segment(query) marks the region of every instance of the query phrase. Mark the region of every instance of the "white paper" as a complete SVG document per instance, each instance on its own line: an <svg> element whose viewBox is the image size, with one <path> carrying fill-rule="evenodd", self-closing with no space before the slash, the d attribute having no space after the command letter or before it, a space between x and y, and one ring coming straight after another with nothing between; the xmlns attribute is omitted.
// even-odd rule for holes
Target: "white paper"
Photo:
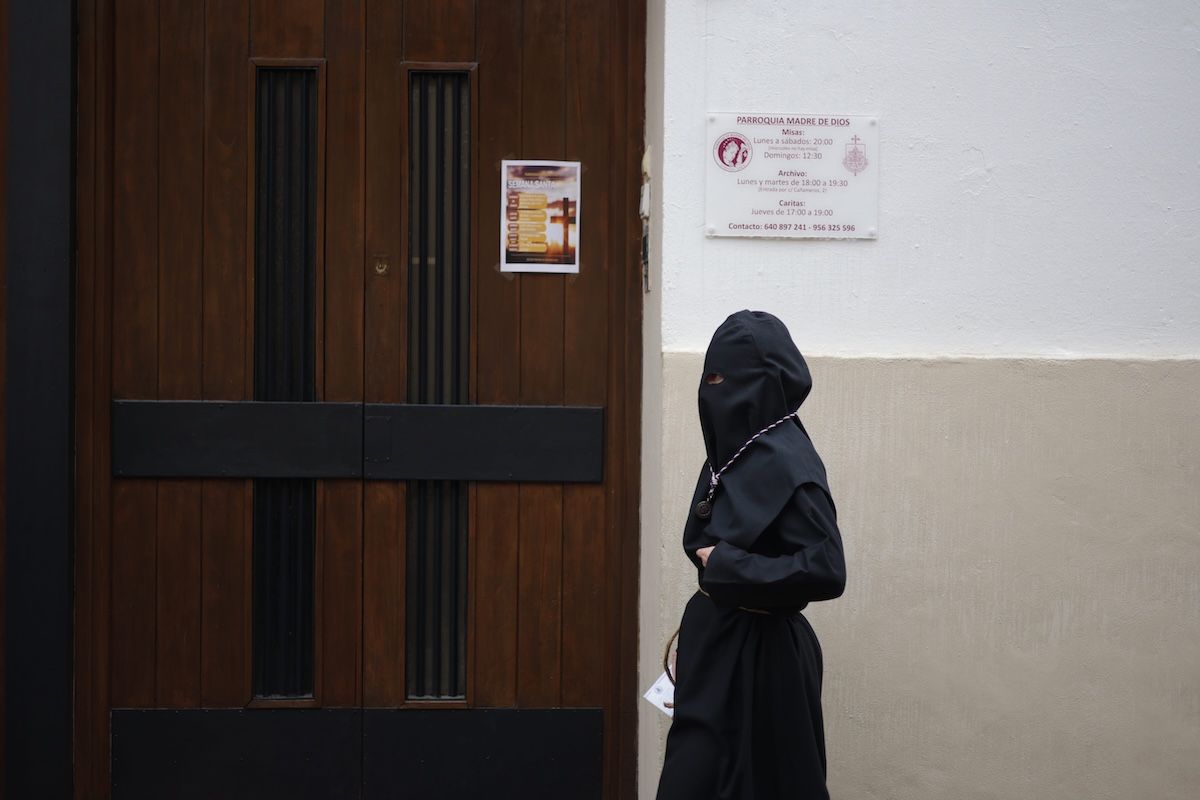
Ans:
<svg viewBox="0 0 1200 800"><path fill-rule="evenodd" d="M674 704L674 685L670 680L665 670L644 695L648 701L668 716L673 718L673 707L667 704Z"/></svg>
<svg viewBox="0 0 1200 800"><path fill-rule="evenodd" d="M802 238L876 238L878 225L879 125L874 116L803 113L780 114L734 112L709 114L707 123L706 174L706 234L711 237Z"/></svg>

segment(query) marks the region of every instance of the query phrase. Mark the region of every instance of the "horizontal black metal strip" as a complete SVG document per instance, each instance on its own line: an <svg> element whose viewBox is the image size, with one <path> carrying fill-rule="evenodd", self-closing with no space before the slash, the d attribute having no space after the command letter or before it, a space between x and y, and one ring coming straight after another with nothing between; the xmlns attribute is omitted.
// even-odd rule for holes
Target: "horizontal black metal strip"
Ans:
<svg viewBox="0 0 1200 800"><path fill-rule="evenodd" d="M111 771L113 800L139 800L169 797L206 798L295 798L403 797L465 800L486 797L532 800L599 800L602 788L603 710L599 708L345 709L114 709L111 713Z"/></svg>
<svg viewBox="0 0 1200 800"><path fill-rule="evenodd" d="M408 404L367 404L365 414L365 477L375 479L505 481L596 482L603 480L603 407L576 406L424 405Z"/></svg>
<svg viewBox="0 0 1200 800"><path fill-rule="evenodd" d="M285 477L554 482L600 482L603 478L603 407L571 406L433 405L258 401L114 400L112 418L112 468L115 477Z"/></svg>
<svg viewBox="0 0 1200 800"><path fill-rule="evenodd" d="M150 710L114 709L111 713L111 772L113 800L158 800L169 797L190 798L287 798L297 800L361 797L361 710L349 709L292 709Z"/></svg>
<svg viewBox="0 0 1200 800"><path fill-rule="evenodd" d="M352 403L261 401L201 401L113 400L112 418L112 465L114 477L297 477L330 478L359 477L362 473L362 404Z"/></svg>
<svg viewBox="0 0 1200 800"><path fill-rule="evenodd" d="M484 708L476 709L364 709L363 764L363 796L368 798L391 797L473 800L480 798L519 798L523 800L599 800L602 790L603 735L603 710L599 708L514 709Z"/></svg>

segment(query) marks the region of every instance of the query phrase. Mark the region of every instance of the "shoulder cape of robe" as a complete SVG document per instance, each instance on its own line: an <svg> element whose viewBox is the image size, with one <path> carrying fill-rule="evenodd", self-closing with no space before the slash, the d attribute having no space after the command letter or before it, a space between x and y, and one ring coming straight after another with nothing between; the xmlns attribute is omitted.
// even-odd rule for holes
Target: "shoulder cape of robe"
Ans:
<svg viewBox="0 0 1200 800"><path fill-rule="evenodd" d="M701 565L694 551L722 540L746 550L752 547L760 535L782 511L798 487L806 483L814 484L825 492L830 506L834 506L824 465L800 420L791 420L757 439L722 476L714 495L711 519L703 520L694 513L689 514L684 531L684 550L698 569ZM690 506L691 510L706 496L709 488L709 469L707 462L701 468Z"/></svg>

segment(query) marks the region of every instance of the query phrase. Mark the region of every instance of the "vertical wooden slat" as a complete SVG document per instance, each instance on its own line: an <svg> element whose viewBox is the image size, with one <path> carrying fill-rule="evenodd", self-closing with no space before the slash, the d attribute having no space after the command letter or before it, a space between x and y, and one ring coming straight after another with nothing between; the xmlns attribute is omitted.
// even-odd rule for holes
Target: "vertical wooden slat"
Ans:
<svg viewBox="0 0 1200 800"><path fill-rule="evenodd" d="M114 188L113 397L157 397L158 333L158 145L157 136L159 51L157 3L153 0L121 0L116 5L114 158L117 181ZM112 703L117 706L152 706L155 701L155 669L156 589L155 585L156 481L152 479L122 479L113 486L112 593Z"/></svg>
<svg viewBox="0 0 1200 800"><path fill-rule="evenodd" d="M203 337L202 398L208 400L242 400L250 398L250 302L248 295L253 266L248 254L249 102L246 74L249 51L250 0L207 0L205 7L204 156ZM250 701L249 597L245 589L251 571L248 556L250 539L251 481L247 479L202 479L202 603L201 688L203 707L239 707Z"/></svg>
<svg viewBox="0 0 1200 800"><path fill-rule="evenodd" d="M646 0L629 0L616 5L616 23L611 26L613 63L624 68L613 81L618 103L609 118L615 127L614 166L610 173L617 212L614 216L614 264L610 310L611 335L615 345L610 351L610 408L615 411L613 425L619 440L611 440L610 448L614 494L611 541L616 543L610 558L609 586L614 588L607 624L607 638L615 649L616 679L611 684L609 696L611 747L606 753L610 798L634 797L637 792L637 732L640 689L637 684L639 575L640 425L642 358L642 291L639 238L640 224L637 213L644 133L646 26Z"/></svg>
<svg viewBox="0 0 1200 800"><path fill-rule="evenodd" d="M518 706L556 706L561 702L562 586L562 486L553 484L525 484L520 489ZM564 125L565 13L564 0L526 0L521 40L527 44L522 54L522 149L524 158L562 158L564 151ZM564 277L559 274L523 274L521 281L521 402L527 404L560 404L564 399L563 373Z"/></svg>
<svg viewBox="0 0 1200 800"><path fill-rule="evenodd" d="M364 64L365 34L363 0L328 0L325 11L327 72L326 113L326 238L323 384L325 401L362 401L364 396L363 301L365 260L364 239ZM320 598L321 630L321 704L329 706L351 706L361 703L362 627L362 564L363 488L362 481L323 481L322 553Z"/></svg>
<svg viewBox="0 0 1200 800"><path fill-rule="evenodd" d="M476 0L406 0L404 10L404 58L410 61L443 62L460 62L472 60L476 51L475 42L476 28L475 24ZM513 4L504 3L501 9L513 14ZM484 1L481 5L497 5Z"/></svg>
<svg viewBox="0 0 1200 800"><path fill-rule="evenodd" d="M640 433L636 403L640 404L640 335L631 336L631 331L640 331L641 263L629 261L641 227L631 193L636 190L628 175L631 153L640 164L643 110L639 105L637 123L627 119L635 93L629 90L630 77L629 24L638 0L612 4L613 21L604 40L613 63L612 112L608 117L613 159L608 174L608 192L612 202L610 266L608 289L610 317L605 462L610 495L606 535L606 614L603 632L616 673L607 685L605 730L613 731L605 749L606 800L636 795L636 748L627 743L636 741L637 711L638 598L637 587L639 473L632 461L637 458ZM637 132L637 141L627 141L633 130Z"/></svg>
<svg viewBox="0 0 1200 800"><path fill-rule="evenodd" d="M158 397L165 399L195 399L201 392L203 154L204 106L194 101L204 93L204 32L203 5L183 0L160 0L160 81L170 90L162 92L159 105L158 144L160 158L158 259L160 264L159 309ZM158 481L157 560L157 706L162 707L191 707L200 704L202 506L200 483L184 479L166 479Z"/></svg>
<svg viewBox="0 0 1200 800"><path fill-rule="evenodd" d="M322 57L325 52L325 8L323 0L251 0L251 28L250 55L260 58L303 58Z"/></svg>
<svg viewBox="0 0 1200 800"><path fill-rule="evenodd" d="M404 402L407 386L407 338L406 311L407 258L402 248L403 191L406 169L401 143L407 142L406 122L400 112L404 88L397 65L401 52L403 10L400 0L367 0L365 206L367 264L365 268L365 395L367 402ZM363 702L368 706L397 706L405 699L404 650L405 635L403 534L406 515L406 484L402 481L364 481ZM387 270L380 275L375 264L385 264Z"/></svg>
<svg viewBox="0 0 1200 800"><path fill-rule="evenodd" d="M612 204L606 177L615 166L612 162L614 151L608 126L596 123L613 114L609 52L600 33L611 26L609 4L567 0L566 73L567 80L566 157L583 163L581 207L588 216L580 228L580 273L566 277L564 326L564 391L567 404L606 405L607 397L609 306L608 302L609 256L609 210ZM614 544L607 540L606 490L614 485L611 463L606 471L607 484L568 484L563 491L563 704L569 706L596 706L604 704L604 688L613 671L612 659L606 656L610 643L596 632L604 630L604 621L612 611L605 602L605 569ZM614 437L610 426L605 426L608 439Z"/></svg>
<svg viewBox="0 0 1200 800"><path fill-rule="evenodd" d="M519 403L520 399L520 275L499 272L499 231L500 159L519 156L521 147L521 82L512 78L521 57L521 13L507 4L483 2L478 9L479 53L479 164L475 172L477 243L474 272L476 312L475 334L475 403ZM516 484L482 483L475 486L474 551L470 556L475 572L472 596L474 619L471 692L473 704L483 706L516 706L517 654L519 508Z"/></svg>
<svg viewBox="0 0 1200 800"><path fill-rule="evenodd" d="M115 103L114 71L115 11L112 0L97 0L94 21L96 49L95 73L86 81L95 86L95 242L92 358L96 385L93 408L95 450L90 466L95 479L93 522L95 534L92 552L93 647L92 672L83 680L76 676L77 691L90 694L88 723L77 721L77 729L89 739L90 761L81 763L77 771L75 793L77 798L100 797L109 783L108 710L111 704L112 646L111 632L113 500L111 466L111 399L113 392L113 247L114 172L113 146Z"/></svg>

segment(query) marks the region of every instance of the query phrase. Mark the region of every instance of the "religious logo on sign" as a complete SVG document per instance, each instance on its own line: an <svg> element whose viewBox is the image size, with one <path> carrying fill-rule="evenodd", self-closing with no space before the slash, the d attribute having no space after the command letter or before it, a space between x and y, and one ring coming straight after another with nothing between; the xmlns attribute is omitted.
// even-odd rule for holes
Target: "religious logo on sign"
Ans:
<svg viewBox="0 0 1200 800"><path fill-rule="evenodd" d="M865 170L869 163L866 157L865 146L859 136L855 135L850 142L845 145L845 156L842 162L844 167L855 175Z"/></svg>
<svg viewBox="0 0 1200 800"><path fill-rule="evenodd" d="M726 171L735 172L744 169L750 161L753 152L750 144L744 136L734 131L717 137L714 147L714 157L718 165Z"/></svg>

